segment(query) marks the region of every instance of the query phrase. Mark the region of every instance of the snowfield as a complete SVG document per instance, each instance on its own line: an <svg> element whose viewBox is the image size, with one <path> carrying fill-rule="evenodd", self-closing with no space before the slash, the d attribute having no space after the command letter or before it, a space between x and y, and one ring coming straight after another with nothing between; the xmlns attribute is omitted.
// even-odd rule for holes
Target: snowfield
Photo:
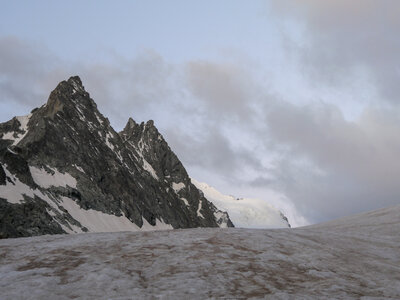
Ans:
<svg viewBox="0 0 400 300"><path fill-rule="evenodd" d="M143 232L95 233L36 237L0 240L0 299L193 299L223 298L316 299L345 299L349 298L382 299L400 299L400 205L345 218L323 224L293 229L196 229Z"/></svg>
<svg viewBox="0 0 400 300"><path fill-rule="evenodd" d="M200 190L203 192L204 196L220 210L228 212L230 218L236 228L252 228L256 229L285 228L289 228L289 222L284 217L282 213L266 201L258 199L244 198L236 199L235 197L223 194L210 185L203 183L191 178L192 183Z"/></svg>

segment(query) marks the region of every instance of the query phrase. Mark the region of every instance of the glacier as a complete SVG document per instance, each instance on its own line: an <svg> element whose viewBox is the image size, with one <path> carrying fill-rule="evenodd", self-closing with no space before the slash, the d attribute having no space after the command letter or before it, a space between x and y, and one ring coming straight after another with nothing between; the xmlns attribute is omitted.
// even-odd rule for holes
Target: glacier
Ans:
<svg viewBox="0 0 400 300"><path fill-rule="evenodd" d="M69 299L73 298L98 299L200 299L232 298L237 299L400 299L400 205L348 217L322 224L292 229L270 229L206 228L140 232L96 233L46 236L0 240L0 298L5 300L12 299Z"/></svg>

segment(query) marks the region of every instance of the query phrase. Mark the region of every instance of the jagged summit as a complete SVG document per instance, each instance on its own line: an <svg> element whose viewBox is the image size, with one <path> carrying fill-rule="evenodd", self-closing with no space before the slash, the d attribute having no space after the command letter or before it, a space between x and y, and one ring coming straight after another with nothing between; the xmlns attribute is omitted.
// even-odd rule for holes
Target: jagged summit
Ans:
<svg viewBox="0 0 400 300"><path fill-rule="evenodd" d="M131 129L136 127L137 126L139 125L130 117L128 120L128 121L125 127L127 130L127 128L131 128Z"/></svg>
<svg viewBox="0 0 400 300"><path fill-rule="evenodd" d="M82 82L79 76L77 75L73 76L72 76L66 81L71 84L76 85L79 87L84 89Z"/></svg>
<svg viewBox="0 0 400 300"><path fill-rule="evenodd" d="M126 138L128 136L135 135L135 134L143 132L143 130L148 130L150 129L155 132L158 133L158 131L154 124L154 120L149 120L145 123L146 122L142 122L139 124L130 117L127 123L124 128L120 133L120 135ZM136 130L141 127L141 130Z"/></svg>
<svg viewBox="0 0 400 300"><path fill-rule="evenodd" d="M145 228L178 228L232 226L228 216L219 210L203 196L191 182L184 167L168 145L151 120L139 125L131 118L122 132L118 133L113 129L108 120L98 111L97 106L85 90L79 77L75 76L62 82L52 91L46 104L24 117L18 117L0 125L0 236L25 236L49 233L57 233L91 231L137 230Z"/></svg>
<svg viewBox="0 0 400 300"><path fill-rule="evenodd" d="M88 111L92 110L96 111L97 107L96 103L91 99L89 93L85 89L79 76L72 76L68 80L60 82L55 89L51 92L45 107L45 111L44 116L47 116L53 119L56 114L65 110L71 114L72 112L77 110L77 113L81 113L83 108L87 109Z"/></svg>
<svg viewBox="0 0 400 300"><path fill-rule="evenodd" d="M67 80L61 81L57 86L51 93L49 99L49 101L53 99L61 96L61 99L66 100L71 100L77 97L68 98L68 96L78 95L83 96L89 96L85 89L79 76L72 76Z"/></svg>
<svg viewBox="0 0 400 300"><path fill-rule="evenodd" d="M72 87L73 91L73 93L80 92L86 92L81 80L79 76L71 76L68 80L64 80L59 83L55 89L56 90L62 89L66 87Z"/></svg>

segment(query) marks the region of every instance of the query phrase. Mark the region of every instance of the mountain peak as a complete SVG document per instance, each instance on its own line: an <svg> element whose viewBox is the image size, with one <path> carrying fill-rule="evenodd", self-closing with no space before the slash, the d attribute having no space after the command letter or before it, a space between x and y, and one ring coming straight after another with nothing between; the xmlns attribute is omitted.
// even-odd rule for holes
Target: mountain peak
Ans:
<svg viewBox="0 0 400 300"><path fill-rule="evenodd" d="M65 80L61 81L53 91L53 92L57 92L62 93L67 95L70 94L76 94L79 92L86 93L85 89L79 76L72 76L67 80Z"/></svg>
<svg viewBox="0 0 400 300"><path fill-rule="evenodd" d="M135 128L138 124L130 117L129 117L126 127L129 128Z"/></svg>
<svg viewBox="0 0 400 300"><path fill-rule="evenodd" d="M67 80L61 81L57 86L51 93L48 99L46 106L47 111L46 115L53 119L55 114L60 111L63 111L65 107L75 107L80 106L87 107L91 109L97 107L93 100L90 97L89 93L86 92L81 80L79 76L72 76Z"/></svg>
<svg viewBox="0 0 400 300"><path fill-rule="evenodd" d="M119 133L124 139L128 139L137 134L137 129L139 125L130 117L129 117L128 121L123 130Z"/></svg>
<svg viewBox="0 0 400 300"><path fill-rule="evenodd" d="M156 127L154 125L154 121L153 120L149 120L146 122L146 126L152 127Z"/></svg>
<svg viewBox="0 0 400 300"><path fill-rule="evenodd" d="M85 89L79 76L71 76L67 81L67 82L73 89L73 93L81 92L86 93Z"/></svg>
<svg viewBox="0 0 400 300"><path fill-rule="evenodd" d="M82 82L79 76L75 75L76 76L71 76L68 80L67 82L73 85L77 85L83 88Z"/></svg>

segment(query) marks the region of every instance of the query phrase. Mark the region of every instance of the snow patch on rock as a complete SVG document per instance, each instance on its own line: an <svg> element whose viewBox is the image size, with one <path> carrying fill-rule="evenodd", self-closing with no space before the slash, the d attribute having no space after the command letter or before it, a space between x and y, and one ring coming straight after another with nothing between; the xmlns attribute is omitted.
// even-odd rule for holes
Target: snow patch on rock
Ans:
<svg viewBox="0 0 400 300"><path fill-rule="evenodd" d="M23 133L18 133L16 138L15 136L14 138L14 131L8 132L3 135L2 139L8 140L12 140L13 142L13 146L18 144L25 136L28 132L28 128L27 125L32 115L33 114L31 114L24 116L20 116L16 117L20 124L21 124L19 129L23 131Z"/></svg>
<svg viewBox="0 0 400 300"><path fill-rule="evenodd" d="M143 226L140 228L129 220L124 214L121 216L116 216L92 209L86 210L82 208L73 200L67 197L61 197L62 201L61 205L67 210L69 214L83 226L87 228L89 232L108 232L131 231L143 231L166 230L173 229L172 225L164 223L162 220L156 220L156 225L152 227L143 217ZM80 228L79 231L74 232L83 232Z"/></svg>
<svg viewBox="0 0 400 300"><path fill-rule="evenodd" d="M53 169L49 167L48 168L55 173L54 174L48 173L45 169L29 166L32 177L36 184L44 188L48 188L52 186L58 186L65 187L69 186L76 189L77 180L68 173L60 173L57 169Z"/></svg>
<svg viewBox="0 0 400 300"><path fill-rule="evenodd" d="M43 200L48 204L49 204L53 211L47 211L51 215L55 215L54 211L57 211L62 214L63 213L59 208L56 203L45 194L41 192L41 191L37 189L33 189L27 185L21 182L18 178L11 174L5 165L2 165L6 175L12 182L6 182L6 185L0 185L0 198L5 198L8 202L16 204L20 204L24 199L23 194L34 199L35 195Z"/></svg>
<svg viewBox="0 0 400 300"><path fill-rule="evenodd" d="M185 204L185 205L189 207L190 206L188 200L186 198L182 197L179 199L182 200Z"/></svg>
<svg viewBox="0 0 400 300"><path fill-rule="evenodd" d="M129 219L124 216L119 217L114 215L107 214L93 209L86 210L82 208L73 200L67 197L61 197L62 199L61 205L67 210L69 214L83 226L87 228L91 232L106 232L129 231L138 231L139 227L132 223ZM79 227L79 231L75 232L83 232Z"/></svg>
<svg viewBox="0 0 400 300"><path fill-rule="evenodd" d="M75 164L72 166L74 167L79 171L83 173L84 173L86 172L82 169L83 168Z"/></svg>
<svg viewBox="0 0 400 300"><path fill-rule="evenodd" d="M103 121L97 113L95 113L95 116L100 125L103 125Z"/></svg>
<svg viewBox="0 0 400 300"><path fill-rule="evenodd" d="M177 183L173 182L172 185L172 187L175 192L176 193L177 193L184 188L185 188L185 184L183 182Z"/></svg>
<svg viewBox="0 0 400 300"><path fill-rule="evenodd" d="M202 200L199 200L199 204L198 207L197 212L196 212L198 217L204 218L205 217L201 214L200 210L201 212L202 206Z"/></svg>
<svg viewBox="0 0 400 300"><path fill-rule="evenodd" d="M132 143L130 141L130 145L135 149L141 160L143 165L143 167L154 179L159 180L159 179L154 169L151 165L144 157L142 152L143 150L143 143L138 143L141 145L142 145L139 149Z"/></svg>
<svg viewBox="0 0 400 300"><path fill-rule="evenodd" d="M154 179L159 180L159 179L155 171L152 166L148 163L146 159L145 160L143 156L142 155L143 161L143 167L146 171L150 173L150 174Z"/></svg>
<svg viewBox="0 0 400 300"><path fill-rule="evenodd" d="M138 230L142 231L146 231L165 230L171 230L173 229L172 225L166 223L162 220L156 219L156 225L154 226L148 223L146 219L144 218L142 218L143 222L143 224L141 228Z"/></svg>
<svg viewBox="0 0 400 300"><path fill-rule="evenodd" d="M9 202L14 204L19 203L24 200L23 196L25 193L25 195L33 198L35 193L33 189L32 189L27 185L23 183L16 177L11 174L8 170L5 165L2 165L6 175L11 181L6 180L6 185L0 185L0 198L4 198L5 199Z"/></svg>
<svg viewBox="0 0 400 300"><path fill-rule="evenodd" d="M113 152L114 150L114 145L110 142L110 138L114 137L113 136L110 132L108 133L106 133L106 144Z"/></svg>
<svg viewBox="0 0 400 300"><path fill-rule="evenodd" d="M86 121L86 120L85 116L83 112L80 108L79 106L80 104L76 105L75 107L77 110L79 119L84 122Z"/></svg>

